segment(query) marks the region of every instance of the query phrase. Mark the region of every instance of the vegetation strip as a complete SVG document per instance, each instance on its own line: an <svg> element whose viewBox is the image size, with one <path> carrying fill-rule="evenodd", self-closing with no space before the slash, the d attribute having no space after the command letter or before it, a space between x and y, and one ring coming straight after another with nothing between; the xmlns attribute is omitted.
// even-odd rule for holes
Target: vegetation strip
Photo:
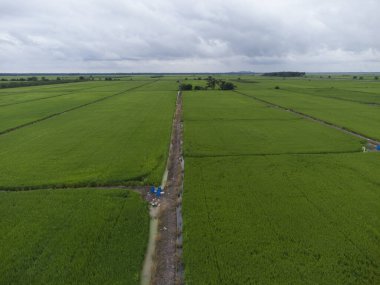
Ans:
<svg viewBox="0 0 380 285"><path fill-rule="evenodd" d="M367 105L373 105L380 106L380 103L372 102L368 102L357 100L350 99L333 96L327 96L310 93L303 91L296 91L294 90L280 89L287 92L302 94L307 94L311 96L323 98L328 99L332 98L331 99L343 101L352 102ZM351 91L349 92L365 93L373 95L371 93L365 92ZM341 90L343 90L342 88Z"/></svg>
<svg viewBox="0 0 380 285"><path fill-rule="evenodd" d="M268 101L264 100L252 95L249 95L239 91L233 91L238 94L242 95L272 106L281 109L285 111L289 111L293 113L301 116L305 118L322 124L341 131L343 132L365 140L370 144L375 145L380 145L380 142L373 138L371 138L360 133L354 131L345 127L336 125L332 123L318 118L295 110L293 109L284 107Z"/></svg>
<svg viewBox="0 0 380 285"><path fill-rule="evenodd" d="M186 157L193 158L203 158L224 157L238 157L259 156L272 156L297 155L325 155L346 154L357 153L361 151L331 151L327 152L298 152L290 153L292 152L286 153L249 153L229 154L200 154L198 155L193 153L191 154L186 155Z"/></svg>
<svg viewBox="0 0 380 285"><path fill-rule="evenodd" d="M0 104L0 107L4 107L26 103L43 100L53 98L59 97L72 94L79 91L88 90L101 87L109 86L110 84L109 85L95 86L93 86L85 88L80 89L76 89L63 93L51 96L38 98L28 100L17 102L4 104Z"/></svg>
<svg viewBox="0 0 380 285"><path fill-rule="evenodd" d="M150 82L134 87L130 88L114 94L83 104L63 111L55 113L33 121L14 127L7 129L3 131L0 131L0 135L3 135L22 128L41 122L52 118L63 114L69 112L88 106L96 103L104 101L111 98L125 93L142 87L153 83L157 81L152 81L154 82Z"/></svg>

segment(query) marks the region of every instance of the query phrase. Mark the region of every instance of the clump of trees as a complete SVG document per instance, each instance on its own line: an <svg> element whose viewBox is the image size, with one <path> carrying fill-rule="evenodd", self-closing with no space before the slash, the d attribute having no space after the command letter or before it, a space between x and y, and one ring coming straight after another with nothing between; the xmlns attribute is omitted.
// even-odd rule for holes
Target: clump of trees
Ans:
<svg viewBox="0 0 380 285"><path fill-rule="evenodd" d="M183 83L181 84L180 85L180 90L185 91L189 91L193 90L193 88L192 84L189 84Z"/></svg>
<svg viewBox="0 0 380 285"><path fill-rule="evenodd" d="M233 90L237 87L232 83L221 79L217 79L211 76L208 77L204 79L206 82L206 86L202 86L198 85L194 86L192 84L188 83L181 83L179 86L180 90L185 91L195 90L197 91L202 90L206 90L210 89L215 90L215 89L222 90ZM200 76L197 80L201 80ZM176 82L180 83L180 80Z"/></svg>
<svg viewBox="0 0 380 285"><path fill-rule="evenodd" d="M233 83L229 82L226 81L221 79L217 79L211 76L209 76L206 80L206 82L207 80L206 89L210 89L208 88L215 90L213 89L218 88L221 90L234 90L236 87Z"/></svg>

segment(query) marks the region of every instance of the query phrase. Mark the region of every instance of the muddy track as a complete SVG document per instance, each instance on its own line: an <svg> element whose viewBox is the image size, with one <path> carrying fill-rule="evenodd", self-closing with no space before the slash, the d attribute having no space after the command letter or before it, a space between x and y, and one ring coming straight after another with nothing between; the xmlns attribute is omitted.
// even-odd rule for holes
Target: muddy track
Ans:
<svg viewBox="0 0 380 285"><path fill-rule="evenodd" d="M286 111L296 114L304 118L324 125L338 130L347 134L349 134L356 137L366 141L368 145L372 146L379 145L380 145L380 141L374 138L369 137L363 134L356 132L345 127L336 125L332 123L307 114L301 112L290 108L284 107L268 101L259 98L253 95L250 95L237 91L234 92L238 94L255 100L266 104L267 105Z"/></svg>
<svg viewBox="0 0 380 285"><path fill-rule="evenodd" d="M164 197L161 201L161 205L158 215L158 235L156 241L156 248L154 256L154 264L152 270L152 277L151 284L160 285L183 284L182 242L182 222L181 201L183 186L184 164L182 153L182 126L181 122L182 110L182 95L179 91L177 97L176 109L173 121L171 140L168 163L168 174Z"/></svg>

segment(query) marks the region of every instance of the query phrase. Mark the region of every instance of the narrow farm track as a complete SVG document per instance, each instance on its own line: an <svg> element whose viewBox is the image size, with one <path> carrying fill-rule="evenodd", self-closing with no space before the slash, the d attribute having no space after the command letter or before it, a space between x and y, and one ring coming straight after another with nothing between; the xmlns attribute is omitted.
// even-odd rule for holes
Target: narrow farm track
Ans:
<svg viewBox="0 0 380 285"><path fill-rule="evenodd" d="M158 216L159 217L158 226L159 233L156 241L155 262L153 269L151 284L160 285L183 284L183 266L181 257L182 253L182 226L181 199L183 187L184 164L182 154L182 126L181 122L182 108L182 93L178 91L176 109L173 121L171 141L168 163L168 178L165 187L165 194L162 200Z"/></svg>
<svg viewBox="0 0 380 285"><path fill-rule="evenodd" d="M286 111L291 112L306 119L316 122L343 132L364 140L370 145L380 145L380 141L374 138L369 137L360 133L354 131L345 127L336 125L332 123L321 119L301 112L296 110L279 105L259 98L253 95L249 95L238 91L233 91L238 94L252 99L266 104L279 109Z"/></svg>
<svg viewBox="0 0 380 285"><path fill-rule="evenodd" d="M96 100L70 108L66 110L60 112L54 113L36 120L32 121L1 131L0 130L0 135L3 135L20 129L44 121L75 110L94 104L101 102L114 97L125 93L142 87L156 82L158 80L146 83L145 83L141 85L124 90L105 97L100 98Z"/></svg>

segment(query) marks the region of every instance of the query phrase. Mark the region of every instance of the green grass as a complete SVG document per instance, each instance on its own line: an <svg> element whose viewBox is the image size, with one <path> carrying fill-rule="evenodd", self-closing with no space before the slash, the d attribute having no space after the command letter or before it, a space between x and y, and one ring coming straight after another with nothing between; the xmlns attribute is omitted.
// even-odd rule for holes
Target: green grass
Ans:
<svg viewBox="0 0 380 285"><path fill-rule="evenodd" d="M151 91L141 88L126 92L103 101L80 108L18 130L4 135L0 136L0 187L5 188L78 186L116 184L138 184L159 183L165 168L176 96L175 92L167 91Z"/></svg>
<svg viewBox="0 0 380 285"><path fill-rule="evenodd" d="M210 156L233 155L279 154L290 153L316 153L339 152L351 152L360 151L362 142L351 136L299 117L291 113L269 107L261 103L232 92L210 92L191 92L185 93L184 106L184 126L185 152L186 156Z"/></svg>
<svg viewBox="0 0 380 285"><path fill-rule="evenodd" d="M244 93L284 107L290 108L352 130L367 136L380 140L380 131L378 126L380 119L380 81L376 82L372 82L348 80L313 80L309 81L304 79L283 80L279 79L265 80L258 79L258 83L254 84L249 84L239 83L239 90ZM274 86L280 86L280 90L274 90Z"/></svg>
<svg viewBox="0 0 380 285"><path fill-rule="evenodd" d="M148 237L149 225L149 217L146 203L140 198L139 194L125 190L74 189L73 190L42 190L26 192L0 192L0 284L139 284L139 279Z"/></svg>
<svg viewBox="0 0 380 285"><path fill-rule="evenodd" d="M379 217L380 199L380 155L376 153L359 153L360 146L363 142L352 136L281 110L234 92L207 91L184 93L184 124L185 176L183 203L183 225L185 275L187 284L374 284L380 283L380 221ZM273 102L302 108L303 112L324 119L329 116L340 119L345 118L344 127L355 121L369 122L365 127L372 132L378 131L371 120L377 116L366 104L344 100L356 92L335 94L338 98L330 98L331 94L315 95L315 86L325 88L331 84L354 90L357 83L321 80L279 79L255 79L259 83L239 83L239 91ZM281 90L273 90L281 82ZM361 107L364 113L356 113ZM368 100L374 99L369 95Z"/></svg>
<svg viewBox="0 0 380 285"><path fill-rule="evenodd" d="M380 221L379 217L380 195L379 155L359 154L319 155L284 155L276 156L221 158L186 158L185 190L183 199L184 237L184 253L187 284L378 284L380 280Z"/></svg>
<svg viewBox="0 0 380 285"><path fill-rule="evenodd" d="M29 88L29 90L16 92L5 95L0 93L0 132L8 130L24 124L38 120L45 117L87 104L91 104L91 102L117 94L142 85L142 82L115 83L106 85L95 82L89 82L79 88L67 88L63 85L59 88L55 88L51 91L39 88ZM150 82L146 80L145 84Z"/></svg>

